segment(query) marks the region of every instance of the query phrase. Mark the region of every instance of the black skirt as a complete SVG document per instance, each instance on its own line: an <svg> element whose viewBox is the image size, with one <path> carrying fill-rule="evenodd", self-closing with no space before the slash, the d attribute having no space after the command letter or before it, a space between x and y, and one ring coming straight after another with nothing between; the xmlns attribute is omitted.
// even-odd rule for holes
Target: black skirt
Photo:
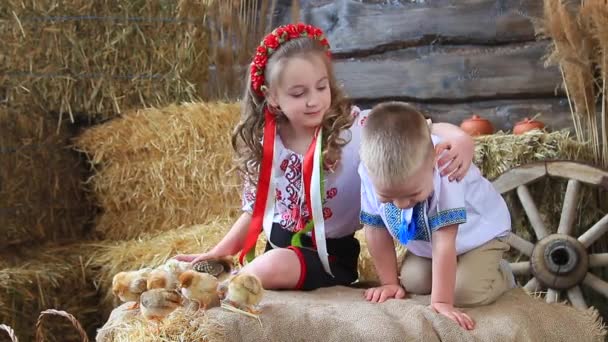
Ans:
<svg viewBox="0 0 608 342"><path fill-rule="evenodd" d="M325 272L322 263L311 238L306 235L302 235L302 248L291 246L291 240L294 233L284 229L278 223L274 223L272 228L271 239L273 244L279 248L288 248L294 251L297 255L300 261L301 273L300 279L295 289L312 290L319 288L340 285L348 286L357 280L358 276L358 272L357 268L360 249L359 241L355 238L353 234L343 237L335 239L326 238L326 244L329 257L329 263L333 276ZM269 242L266 246L266 251L273 249Z"/></svg>

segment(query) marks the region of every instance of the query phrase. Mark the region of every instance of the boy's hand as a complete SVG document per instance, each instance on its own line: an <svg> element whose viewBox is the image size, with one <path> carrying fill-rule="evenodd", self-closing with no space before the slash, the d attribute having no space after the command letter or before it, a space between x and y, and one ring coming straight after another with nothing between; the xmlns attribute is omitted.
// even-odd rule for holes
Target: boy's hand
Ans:
<svg viewBox="0 0 608 342"><path fill-rule="evenodd" d="M453 307L453 305L445 303L432 303L430 306L434 311L447 317L459 324L462 328L469 330L473 330L475 326L474 322L468 315Z"/></svg>
<svg viewBox="0 0 608 342"><path fill-rule="evenodd" d="M377 287L371 288L366 290L364 295L366 300L377 303L381 303L389 299L393 298L398 299L402 299L406 297L406 293L403 287L399 285L384 285Z"/></svg>

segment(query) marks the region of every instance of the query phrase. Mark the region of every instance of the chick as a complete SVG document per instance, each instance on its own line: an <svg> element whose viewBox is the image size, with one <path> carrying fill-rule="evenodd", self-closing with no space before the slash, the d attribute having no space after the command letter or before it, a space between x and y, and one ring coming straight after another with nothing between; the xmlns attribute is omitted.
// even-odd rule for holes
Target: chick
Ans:
<svg viewBox="0 0 608 342"><path fill-rule="evenodd" d="M189 300L198 303L199 309L207 310L209 308L219 306L220 302L218 291L218 279L212 275L205 273L201 273L191 270L189 270L181 274L179 278L180 286L182 295Z"/></svg>
<svg viewBox="0 0 608 342"><path fill-rule="evenodd" d="M179 283L179 276L185 271L191 269L191 264L187 262L182 262L171 259L164 264L156 268L150 272L147 283L147 289L156 289L163 288L169 290L177 290Z"/></svg>
<svg viewBox="0 0 608 342"><path fill-rule="evenodd" d="M260 279L254 275L244 273L233 276L228 283L225 301L236 307L254 314L258 314L260 312L256 308L262 298L264 291Z"/></svg>
<svg viewBox="0 0 608 342"><path fill-rule="evenodd" d="M112 286L112 293L123 302L134 301L135 303L129 308L132 309L138 308L141 294L147 290L147 279L151 271L150 267L135 271L120 272L113 277Z"/></svg>
<svg viewBox="0 0 608 342"><path fill-rule="evenodd" d="M178 280L175 276L168 272L162 269L153 269L149 274L147 281L147 290L156 289L176 290L178 285Z"/></svg>
<svg viewBox="0 0 608 342"><path fill-rule="evenodd" d="M165 289L153 289L142 293L141 298L141 305L140 305L142 316L147 319L159 323L167 316L180 306L182 302L182 298L181 295L174 291L170 291Z"/></svg>
<svg viewBox="0 0 608 342"><path fill-rule="evenodd" d="M192 264L189 262L180 261L173 259L168 259L165 264L157 268L162 269L168 272L172 275L177 279L178 279L181 274L186 271L190 269L192 269Z"/></svg>
<svg viewBox="0 0 608 342"><path fill-rule="evenodd" d="M233 269L233 261L231 257L222 257L218 258L215 258L203 260L196 263L192 265L193 269L198 272L211 274L220 280L225 280L229 276Z"/></svg>

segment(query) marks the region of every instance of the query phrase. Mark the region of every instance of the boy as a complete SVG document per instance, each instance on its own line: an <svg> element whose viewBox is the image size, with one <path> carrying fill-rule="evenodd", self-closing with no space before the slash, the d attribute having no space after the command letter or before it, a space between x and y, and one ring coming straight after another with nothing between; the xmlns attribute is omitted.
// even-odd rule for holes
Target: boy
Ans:
<svg viewBox="0 0 608 342"><path fill-rule="evenodd" d="M404 298L407 292L417 294L431 294L431 308L469 330L474 328L473 319L453 306L474 306L492 303L509 288L510 273L500 268L503 253L510 248L504 241L510 230L510 215L503 199L475 166L471 166L462 182L451 182L440 176L436 166L434 144L438 144L438 138L431 135L426 121L422 114L406 104L398 102L389 102L375 107L371 112L362 133L360 174L361 178L361 221L364 226L368 247L382 285L366 291L366 299L376 303L391 298ZM393 238L405 245L408 251L398 279Z"/></svg>

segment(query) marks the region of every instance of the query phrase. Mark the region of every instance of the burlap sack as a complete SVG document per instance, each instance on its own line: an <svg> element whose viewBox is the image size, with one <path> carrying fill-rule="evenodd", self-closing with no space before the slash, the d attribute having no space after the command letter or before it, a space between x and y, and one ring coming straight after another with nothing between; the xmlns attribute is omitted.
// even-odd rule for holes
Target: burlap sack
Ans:
<svg viewBox="0 0 608 342"><path fill-rule="evenodd" d="M261 323L255 319L219 308L209 310L206 317L202 313L190 314L189 323L184 324L184 312L179 312L180 320L170 317L163 323L160 334L149 333L151 340L162 337L166 340L180 341L193 335L192 329L216 329L207 335L210 340L237 341L407 341L494 341L604 341L605 330L596 311L592 309L583 311L561 304L549 304L528 295L522 289L515 289L508 292L492 305L464 310L477 322L476 330L466 332L450 320L433 312L428 307L429 296L423 296L405 300L390 300L381 304L373 304L363 300L363 290L341 287L335 287L308 292L268 291L262 303ZM141 330L141 319L131 315L120 315L116 312L123 310L124 306L117 308L97 339L101 342L129 340L129 336L142 338L141 332L129 331L130 327ZM112 334L111 326L122 326L121 334ZM170 333L162 330L169 327L176 333ZM176 324L185 325L176 330ZM116 319L124 320L117 325Z"/></svg>

